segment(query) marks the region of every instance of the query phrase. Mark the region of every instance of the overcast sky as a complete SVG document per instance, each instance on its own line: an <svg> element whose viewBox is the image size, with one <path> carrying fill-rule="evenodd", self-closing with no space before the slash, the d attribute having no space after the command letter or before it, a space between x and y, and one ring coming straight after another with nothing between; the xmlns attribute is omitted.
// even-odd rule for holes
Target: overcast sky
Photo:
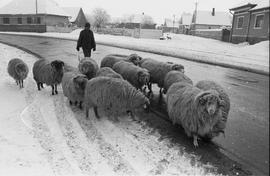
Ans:
<svg viewBox="0 0 270 176"><path fill-rule="evenodd" d="M104 8L108 13L112 17L120 17L126 14L142 14L144 11L144 14L152 16L152 17L156 23L160 24L164 22L164 18L173 18L174 14L178 19L183 12L188 12L192 13L195 8L195 4L196 0L54 0L61 6L83 7L84 12L90 14L93 8L99 7ZM214 7L218 11L230 11L227 9L234 7L235 3L236 4L244 0L198 0L198 10L210 10ZM0 7L7 3L12 0L0 0Z"/></svg>

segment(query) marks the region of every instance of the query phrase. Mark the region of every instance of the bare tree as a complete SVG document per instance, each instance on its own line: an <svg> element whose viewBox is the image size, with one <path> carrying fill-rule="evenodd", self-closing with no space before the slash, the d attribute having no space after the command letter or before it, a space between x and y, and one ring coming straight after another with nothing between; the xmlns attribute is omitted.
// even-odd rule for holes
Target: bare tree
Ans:
<svg viewBox="0 0 270 176"><path fill-rule="evenodd" d="M94 27L96 27L98 29L102 27L102 26L110 21L110 16L106 11L105 9L99 8L95 8L92 13Z"/></svg>
<svg viewBox="0 0 270 176"><path fill-rule="evenodd" d="M154 21L152 17L148 15L143 15L142 22L142 24L154 24Z"/></svg>

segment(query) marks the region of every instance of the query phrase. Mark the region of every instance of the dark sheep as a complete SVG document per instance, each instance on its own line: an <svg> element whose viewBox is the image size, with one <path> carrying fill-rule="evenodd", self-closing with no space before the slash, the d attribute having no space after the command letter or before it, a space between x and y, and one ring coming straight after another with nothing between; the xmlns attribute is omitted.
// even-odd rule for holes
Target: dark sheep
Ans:
<svg viewBox="0 0 270 176"><path fill-rule="evenodd" d="M142 88L143 86L148 84L150 77L148 70L142 68L134 65L134 64L128 62L122 61L115 63L113 67L113 70L121 75L122 75L123 78L128 81L136 88L141 90L142 92Z"/></svg>
<svg viewBox="0 0 270 176"><path fill-rule="evenodd" d="M28 67L24 61L20 59L16 58L12 59L11 59L8 64L8 74L13 78L14 78L17 84L21 88L23 88L24 87L23 82L24 78L25 80L27 76L29 71Z"/></svg>
<svg viewBox="0 0 270 176"><path fill-rule="evenodd" d="M51 62L43 59L35 62L33 68L33 77L36 82L38 90L42 90L39 88L43 88L43 83L52 87L52 95L57 94L58 94L57 87L57 85L61 83L63 75L64 69L64 62L59 60L55 60Z"/></svg>
<svg viewBox="0 0 270 176"><path fill-rule="evenodd" d="M97 77L88 81L85 91L85 105L86 115L87 119L89 115L89 108L94 107L94 112L97 118L101 118L98 114L98 108L102 108L107 116L112 116L116 121L118 116L120 116L129 113L133 116L137 109L147 109L150 103L147 97L144 96L144 94L137 90L128 82L122 79L117 78L103 77Z"/></svg>

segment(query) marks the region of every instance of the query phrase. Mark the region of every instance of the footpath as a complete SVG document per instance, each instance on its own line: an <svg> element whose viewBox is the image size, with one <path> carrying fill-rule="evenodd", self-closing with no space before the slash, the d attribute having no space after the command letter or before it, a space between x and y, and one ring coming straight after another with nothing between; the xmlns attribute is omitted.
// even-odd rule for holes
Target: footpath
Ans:
<svg viewBox="0 0 270 176"><path fill-rule="evenodd" d="M134 50L178 58L192 61L214 65L257 73L269 76L269 41L265 41L254 45L240 44L236 45L236 44L227 43L216 40L187 35L177 34L172 35L172 40L141 39L131 38L131 37L107 35L99 34L95 34L96 43L98 44L116 47ZM20 35L40 37L55 38L77 41L81 28L70 33L41 33L19 32L0 32L0 34L13 35Z"/></svg>

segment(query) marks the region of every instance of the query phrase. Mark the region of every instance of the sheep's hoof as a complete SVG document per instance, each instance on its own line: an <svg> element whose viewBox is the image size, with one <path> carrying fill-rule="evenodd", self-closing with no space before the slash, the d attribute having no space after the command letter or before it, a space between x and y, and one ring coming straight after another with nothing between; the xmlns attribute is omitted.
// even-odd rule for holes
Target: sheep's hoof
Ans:
<svg viewBox="0 0 270 176"><path fill-rule="evenodd" d="M100 119L100 116L98 114L97 107L94 107L94 112L97 119Z"/></svg>
<svg viewBox="0 0 270 176"><path fill-rule="evenodd" d="M69 101L69 104L72 105L72 101Z"/></svg>
<svg viewBox="0 0 270 176"><path fill-rule="evenodd" d="M54 95L54 92L52 92L52 95Z"/></svg>

